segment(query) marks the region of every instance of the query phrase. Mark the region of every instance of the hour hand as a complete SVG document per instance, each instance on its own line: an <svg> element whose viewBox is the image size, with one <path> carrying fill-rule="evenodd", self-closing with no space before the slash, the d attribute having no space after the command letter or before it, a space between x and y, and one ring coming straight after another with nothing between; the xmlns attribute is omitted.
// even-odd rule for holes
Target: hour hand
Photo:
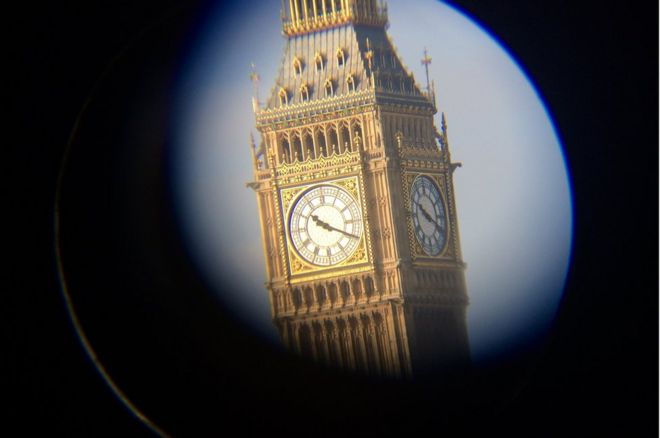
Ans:
<svg viewBox="0 0 660 438"><path fill-rule="evenodd" d="M359 238L360 237L349 233L345 231L334 227L330 225L319 219L317 215L311 215L312 220L318 225L322 227L324 229L330 231L336 231L341 233L349 237L355 238Z"/></svg>
<svg viewBox="0 0 660 438"><path fill-rule="evenodd" d="M316 224L329 231L333 231L334 229L333 227L319 219L317 215L312 215L311 217Z"/></svg>
<svg viewBox="0 0 660 438"><path fill-rule="evenodd" d="M435 222L430 214L425 210L421 204L419 204L419 207L422 214L429 222L435 223Z"/></svg>

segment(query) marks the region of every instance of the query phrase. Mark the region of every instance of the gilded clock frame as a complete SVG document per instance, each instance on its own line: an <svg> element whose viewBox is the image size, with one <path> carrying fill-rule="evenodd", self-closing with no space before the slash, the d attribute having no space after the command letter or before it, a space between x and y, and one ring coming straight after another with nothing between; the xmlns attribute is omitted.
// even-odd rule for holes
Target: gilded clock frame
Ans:
<svg viewBox="0 0 660 438"><path fill-rule="evenodd" d="M415 171L408 171L403 174L404 205L407 213L406 218L411 257L415 261L438 261L450 257L452 244L451 240L453 237L453 225L452 215L447 199L447 188L445 179L443 174L439 174ZM440 194L440 198L443 203L443 207L446 225L445 230L445 241L442 249L438 254L433 256L429 255L424 251L419 243L414 230L414 224L412 218L411 195L410 191L413 183L419 176L424 176L432 180L438 189Z"/></svg>
<svg viewBox="0 0 660 438"><path fill-rule="evenodd" d="M309 275L316 279L351 273L361 272L369 269L368 265L371 263L371 253L368 239L370 235L364 189L360 175L352 175L347 177L322 180L317 180L309 184L280 188L280 200L283 216L287 260L292 284L310 280ZM301 257L295 249L290 234L288 218L299 196L308 190L320 185L333 185L345 190L355 199L358 204L363 223L363 231L357 247L348 258L337 264L329 266L320 266L312 264Z"/></svg>

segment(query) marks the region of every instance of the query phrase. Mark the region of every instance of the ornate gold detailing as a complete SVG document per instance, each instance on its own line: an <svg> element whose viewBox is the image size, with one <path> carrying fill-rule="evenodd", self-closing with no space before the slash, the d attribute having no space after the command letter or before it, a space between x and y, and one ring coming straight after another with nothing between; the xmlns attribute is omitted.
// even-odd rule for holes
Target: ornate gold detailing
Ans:
<svg viewBox="0 0 660 438"><path fill-rule="evenodd" d="M447 167L442 163L437 161L423 160L402 160L401 162L402 166L412 169L424 170L429 169L429 170L444 171Z"/></svg>
<svg viewBox="0 0 660 438"><path fill-rule="evenodd" d="M407 146L404 145L400 150L400 157L406 159L410 158L418 160L431 159L439 159L443 156L439 148L433 147Z"/></svg>
<svg viewBox="0 0 660 438"><path fill-rule="evenodd" d="M306 3L310 0L303 0L302 11L298 6L298 2L294 2L290 4L288 17L283 18L282 30L285 35L292 36L334 27L349 23L361 24L375 26L387 26L388 21L386 5L381 6L374 3L370 8L354 8L353 1L343 0L334 0L328 4L331 8L327 10L317 8L317 2L312 1L309 8Z"/></svg>
<svg viewBox="0 0 660 438"><path fill-rule="evenodd" d="M334 183L344 188L356 198L360 197L358 193L356 181L352 179L345 179L347 180L343 180L335 181Z"/></svg>
<svg viewBox="0 0 660 438"><path fill-rule="evenodd" d="M352 256L346 261L346 264L350 264L357 263L365 261L369 261L366 258L366 251L365 253L364 243L362 243L362 245L356 249Z"/></svg>
<svg viewBox="0 0 660 438"><path fill-rule="evenodd" d="M313 268L308 264L303 262L299 257L294 251L289 250L288 255L289 253L289 259L291 260L291 264L292 274L297 274L312 270Z"/></svg>
<svg viewBox="0 0 660 438"><path fill-rule="evenodd" d="M323 280L328 280L333 278L349 276L369 272L372 268L367 265L363 266L359 266L352 268L343 267L339 272L335 270L329 270L323 271L315 270L312 274L311 270L307 275L302 275L291 279L290 283L295 286L300 284Z"/></svg>
<svg viewBox="0 0 660 438"><path fill-rule="evenodd" d="M368 222L364 202L364 194L357 176L352 176L335 180L327 181L324 183L338 186L348 191L357 201L362 212L363 222L365 227L359 245L351 256L347 259L335 265L324 267L313 265L300 258L296 252L291 249L291 241L287 231L281 234L286 234L287 247L290 247L286 252L289 260L291 276L296 276L303 275L314 272L318 272L332 270L334 276L347 274L345 270L336 271L338 268L342 268L369 263L371 250L367 251L367 245L370 245ZM280 195L284 223L289 215L293 202L299 194L315 185L316 184L307 184L309 185L281 188ZM338 157L350 155L358 156L358 153L348 152ZM283 224L282 230L289 227Z"/></svg>
<svg viewBox="0 0 660 438"><path fill-rule="evenodd" d="M274 202L275 213L276 219L276 228L278 231L277 235L279 252L281 262L284 272L288 272L288 259L285 253L285 242L284 227L282 215L282 211L280 207L279 202ZM271 196L273 200L277 199L278 192L278 188L276 182L272 189Z"/></svg>
<svg viewBox="0 0 660 438"><path fill-rule="evenodd" d="M424 260L432 260L437 261L455 256L455 247L456 237L454 224L455 218L452 212L453 207L449 200L447 184L445 180L447 174L425 173L406 170L402 173L402 183L404 192L404 202L407 213L411 210L410 199L410 189L415 178L421 175L431 178L438 188L445 207L445 213L447 220L447 241L442 250L437 256L428 256L422 249L415 236L412 218L409 214L406 215L407 227L407 231L411 253L411 258L413 261Z"/></svg>
<svg viewBox="0 0 660 438"><path fill-rule="evenodd" d="M442 151L433 143L429 144L421 142L410 142L406 140L400 132L397 132L396 137L397 152L403 166L419 168L442 169L446 167L442 161L443 155Z"/></svg>
<svg viewBox="0 0 660 438"><path fill-rule="evenodd" d="M447 213L450 219L449 224L449 231L451 238L450 245L448 245L448 255L452 256L459 260L462 256L460 251L456 211L453 190L452 177L451 173L446 173L445 176L446 197L447 209L448 209Z"/></svg>
<svg viewBox="0 0 660 438"><path fill-rule="evenodd" d="M291 202L297 194L301 192L304 188L300 187L295 187L297 188L286 189L288 190L282 190L282 208L284 212L288 212Z"/></svg>
<svg viewBox="0 0 660 438"><path fill-rule="evenodd" d="M341 154L333 154L328 157L322 156L314 160L310 159L304 162L297 161L293 163L283 163L277 170L277 175L281 177L296 174L325 169L329 167L354 164L359 162L359 153L357 152L347 151Z"/></svg>
<svg viewBox="0 0 660 438"><path fill-rule="evenodd" d="M421 247L415 238L413 233L410 233L410 235L414 240L412 244L414 249L413 253L414 255L414 259L421 255L423 256L425 255Z"/></svg>
<svg viewBox="0 0 660 438"><path fill-rule="evenodd" d="M304 162L297 161L291 164L283 164L277 170L277 180L286 185L291 184L319 180L330 177L334 177L359 171L361 165L359 153L347 151L340 154L333 154L328 157L320 157L314 160L310 159Z"/></svg>
<svg viewBox="0 0 660 438"><path fill-rule="evenodd" d="M366 89L345 95L334 96L303 102L285 105L275 108L260 110L256 115L258 129L263 132L314 123L323 120L333 119L373 111L373 105L377 102L374 90Z"/></svg>
<svg viewBox="0 0 660 438"><path fill-rule="evenodd" d="M367 197L365 191L365 187L366 187L364 174L361 170L358 176L360 184L359 185L360 200L363 213L364 223L364 238L366 239L367 251L364 257L368 260L372 260L373 248L371 236L371 221L369 216L368 209L366 203Z"/></svg>

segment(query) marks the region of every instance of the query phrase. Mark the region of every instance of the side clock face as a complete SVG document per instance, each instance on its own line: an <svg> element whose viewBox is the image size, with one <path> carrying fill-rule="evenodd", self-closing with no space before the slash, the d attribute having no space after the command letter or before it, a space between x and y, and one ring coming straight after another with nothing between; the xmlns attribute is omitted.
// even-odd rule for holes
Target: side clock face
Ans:
<svg viewBox="0 0 660 438"><path fill-rule="evenodd" d="M344 189L333 185L318 185L304 192L294 201L289 218L289 234L294 247L298 254L309 263L320 266L331 266L340 263L348 258L355 251L362 237L364 227L360 207L356 199Z"/></svg>
<svg viewBox="0 0 660 438"><path fill-rule="evenodd" d="M419 176L414 181L411 188L411 208L414 231L416 237L424 252L430 256L437 256L443 249L446 242L446 233L447 227L443 200L439 190L435 183L429 177L423 176Z"/></svg>

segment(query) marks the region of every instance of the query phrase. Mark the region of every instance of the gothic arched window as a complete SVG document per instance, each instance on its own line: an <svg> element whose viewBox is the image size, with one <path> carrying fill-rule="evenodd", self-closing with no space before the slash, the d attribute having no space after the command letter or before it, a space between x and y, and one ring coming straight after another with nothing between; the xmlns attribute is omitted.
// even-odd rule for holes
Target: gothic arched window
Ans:
<svg viewBox="0 0 660 438"><path fill-rule="evenodd" d="M303 159L303 156L302 141L299 136L296 135L293 140L293 147L292 151L293 155L291 161L292 162L298 161Z"/></svg>
<svg viewBox="0 0 660 438"><path fill-rule="evenodd" d="M288 139L286 139L286 138L282 140L280 154L278 158L282 159L281 160L281 163L289 163L291 160L291 156L290 145Z"/></svg>
<svg viewBox="0 0 660 438"><path fill-rule="evenodd" d="M350 133L348 127L344 125L340 129L339 133L340 133L340 142L339 152L342 153L346 151L347 150L351 150L351 142Z"/></svg>
<svg viewBox="0 0 660 438"><path fill-rule="evenodd" d="M343 50L344 49L338 49L336 54L337 58L337 66L339 67L343 67L345 63L345 54Z"/></svg>
<svg viewBox="0 0 660 438"><path fill-rule="evenodd" d="M324 87L325 93L325 97L330 97L334 95L334 91L332 82L331 80L327 80L325 83Z"/></svg>
<svg viewBox="0 0 660 438"><path fill-rule="evenodd" d="M280 105L281 106L287 105L288 103L288 94L284 88L281 88L278 94Z"/></svg>
<svg viewBox="0 0 660 438"><path fill-rule="evenodd" d="M315 68L317 73L322 73L324 69L324 61L322 56L318 53L317 53L315 57Z"/></svg>
<svg viewBox="0 0 660 438"><path fill-rule="evenodd" d="M300 90L300 98L301 102L305 102L309 101L309 96L310 98L309 91L307 85L303 85Z"/></svg>
<svg viewBox="0 0 660 438"><path fill-rule="evenodd" d="M346 80L347 85L349 93L350 92L354 92L355 90L355 81L352 75L349 75Z"/></svg>
<svg viewBox="0 0 660 438"><path fill-rule="evenodd" d="M300 289L296 288L292 290L292 300L293 304L296 309L300 307L302 304L302 295Z"/></svg>
<svg viewBox="0 0 660 438"><path fill-rule="evenodd" d="M299 58L294 58L293 63L293 68L294 76L296 77L300 77L302 74L302 63Z"/></svg>
<svg viewBox="0 0 660 438"><path fill-rule="evenodd" d="M324 133L323 131L319 130L316 137L318 139L316 140L318 147L319 155L323 156L327 156L328 152Z"/></svg>
<svg viewBox="0 0 660 438"><path fill-rule="evenodd" d="M328 136L329 144L327 145L328 149L328 154L337 153L338 153L338 148L339 142L337 133L334 127L331 127L328 132Z"/></svg>
<svg viewBox="0 0 660 438"><path fill-rule="evenodd" d="M303 137L303 145L304 157L306 160L309 156L310 157L315 160L314 141L313 143L312 133L310 132L306 132Z"/></svg>

